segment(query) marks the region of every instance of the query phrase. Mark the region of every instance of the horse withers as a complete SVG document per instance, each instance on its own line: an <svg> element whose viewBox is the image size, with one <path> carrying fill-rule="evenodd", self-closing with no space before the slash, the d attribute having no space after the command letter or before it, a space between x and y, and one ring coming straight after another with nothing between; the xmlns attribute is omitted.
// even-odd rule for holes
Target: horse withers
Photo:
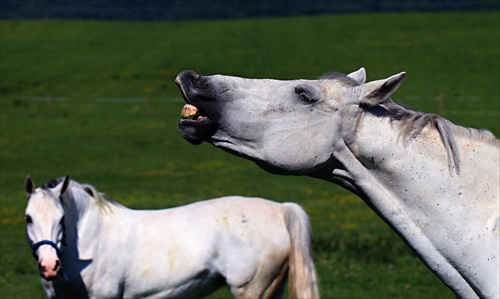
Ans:
<svg viewBox="0 0 500 299"><path fill-rule="evenodd" d="M288 277L291 296L295 298L319 298L315 268L311 255L310 223L304 210L295 203L278 203L260 198L231 196L208 200L170 209L143 211L127 209L96 190L93 186L72 181L67 177L52 180L37 188L29 176L24 183L28 199L26 214L26 224L28 240L37 261L42 283L49 298L200 298L227 284L235 298L281 298Z"/></svg>
<svg viewBox="0 0 500 299"><path fill-rule="evenodd" d="M433 272L461 298L500 298L500 292L500 189L500 142L491 132L457 126L442 117L409 109L391 100L390 97L402 83L405 76L403 72L384 79L366 82L366 69L362 68L349 74L329 73L316 80L292 80L250 79L222 75L202 76L190 71L184 71L177 76L176 81L186 102L178 124L183 137L195 145L205 141L233 154L250 159L269 172L280 174L305 175L326 180L340 185L358 195L411 246L426 265Z"/></svg>

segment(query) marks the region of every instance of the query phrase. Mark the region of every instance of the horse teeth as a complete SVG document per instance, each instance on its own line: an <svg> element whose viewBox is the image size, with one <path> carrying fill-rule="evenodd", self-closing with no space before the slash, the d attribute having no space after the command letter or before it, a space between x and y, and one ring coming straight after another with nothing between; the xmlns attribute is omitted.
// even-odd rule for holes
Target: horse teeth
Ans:
<svg viewBox="0 0 500 299"><path fill-rule="evenodd" d="M194 116L198 113L198 109L194 106L190 104L185 104L182 109L181 114L182 117L189 117Z"/></svg>

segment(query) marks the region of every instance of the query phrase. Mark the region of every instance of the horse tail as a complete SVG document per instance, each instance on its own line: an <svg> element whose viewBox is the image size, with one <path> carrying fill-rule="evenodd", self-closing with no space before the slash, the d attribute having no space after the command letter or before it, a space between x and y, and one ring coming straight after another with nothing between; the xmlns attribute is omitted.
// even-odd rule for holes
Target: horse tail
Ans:
<svg viewBox="0 0 500 299"><path fill-rule="evenodd" d="M297 298L306 299L319 298L319 294L317 276L311 253L311 227L308 216L305 212L299 205L292 203L284 203L283 209L286 226L290 236L291 246L291 251L289 261L289 280L290 294L291 298Z"/></svg>

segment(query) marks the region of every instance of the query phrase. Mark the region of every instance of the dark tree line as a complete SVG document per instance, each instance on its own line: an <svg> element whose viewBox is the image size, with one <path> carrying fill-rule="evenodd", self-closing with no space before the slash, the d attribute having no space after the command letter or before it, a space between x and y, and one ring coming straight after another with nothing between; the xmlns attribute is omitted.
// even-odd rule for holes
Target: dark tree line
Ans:
<svg viewBox="0 0 500 299"><path fill-rule="evenodd" d="M83 19L106 20L171 20L194 19L224 19L287 16L309 15L337 13L386 12L433 11L499 10L500 1L495 0L355 0L215 0L0 0L0 19Z"/></svg>

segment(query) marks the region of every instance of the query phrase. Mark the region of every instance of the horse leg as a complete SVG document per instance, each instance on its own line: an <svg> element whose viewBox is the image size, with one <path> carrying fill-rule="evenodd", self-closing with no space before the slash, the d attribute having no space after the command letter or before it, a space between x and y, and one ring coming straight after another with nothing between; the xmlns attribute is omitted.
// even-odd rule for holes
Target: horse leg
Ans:
<svg viewBox="0 0 500 299"><path fill-rule="evenodd" d="M272 283L269 289L270 290L269 294L269 298L274 299L282 299L284 294L285 286L287 282L288 268L289 267L284 267L280 273L280 274Z"/></svg>
<svg viewBox="0 0 500 299"><path fill-rule="evenodd" d="M262 298L280 299L283 297L285 285L286 285L288 273L288 260L286 260L286 262L282 265L281 269L276 277L274 278L269 286L263 295Z"/></svg>
<svg viewBox="0 0 500 299"><path fill-rule="evenodd" d="M281 299L283 295L285 285L287 281L288 267L288 259L279 264L270 262L261 265L251 280L243 285L236 286L230 285L231 292L236 299L253 299L257 298L268 299Z"/></svg>

